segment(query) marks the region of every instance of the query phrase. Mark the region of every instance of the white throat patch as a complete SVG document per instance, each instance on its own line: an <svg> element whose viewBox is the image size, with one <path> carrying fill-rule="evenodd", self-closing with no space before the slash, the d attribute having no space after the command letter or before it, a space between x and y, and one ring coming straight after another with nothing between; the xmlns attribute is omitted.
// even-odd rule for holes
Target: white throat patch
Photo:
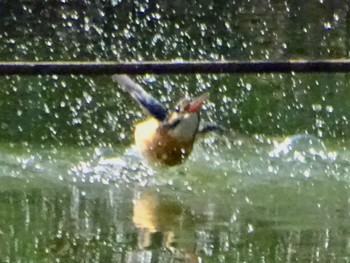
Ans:
<svg viewBox="0 0 350 263"><path fill-rule="evenodd" d="M196 114L192 113L192 114L189 113L184 115L184 117L178 125L173 129L169 131L169 134L174 138L181 141L186 142L192 141L194 137L198 130L199 124L199 114L195 113Z"/></svg>

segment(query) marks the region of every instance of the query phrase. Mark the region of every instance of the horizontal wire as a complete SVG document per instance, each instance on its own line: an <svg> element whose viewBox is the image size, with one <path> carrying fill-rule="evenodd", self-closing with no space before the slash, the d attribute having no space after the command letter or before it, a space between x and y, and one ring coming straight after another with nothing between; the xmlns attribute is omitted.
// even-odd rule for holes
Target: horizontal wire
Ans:
<svg viewBox="0 0 350 263"><path fill-rule="evenodd" d="M0 75L69 75L73 74L86 75L136 74L144 74L148 73L159 74L191 74L200 73L204 74L217 73L290 73L318 73L322 72L327 73L346 72L350 72L350 59L337 59L333 60L319 60L315 61L299 60L279 61L275 62L269 61L162 61L156 62L152 61L148 62L108 62L66 61L47 62L49 61L37 62L0 62Z"/></svg>

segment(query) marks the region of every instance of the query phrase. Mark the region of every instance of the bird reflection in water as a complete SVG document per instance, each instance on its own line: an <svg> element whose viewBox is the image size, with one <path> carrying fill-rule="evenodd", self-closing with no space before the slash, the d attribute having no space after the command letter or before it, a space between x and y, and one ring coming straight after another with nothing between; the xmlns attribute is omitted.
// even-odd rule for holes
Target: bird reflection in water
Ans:
<svg viewBox="0 0 350 263"><path fill-rule="evenodd" d="M133 202L133 222L138 231L138 249L129 253L127 263L132 262L136 263L141 262L173 262L196 263L202 262L200 257L196 253L195 219L189 210L182 206L180 202L176 201L165 195L161 195L157 190L148 189L138 193Z"/></svg>

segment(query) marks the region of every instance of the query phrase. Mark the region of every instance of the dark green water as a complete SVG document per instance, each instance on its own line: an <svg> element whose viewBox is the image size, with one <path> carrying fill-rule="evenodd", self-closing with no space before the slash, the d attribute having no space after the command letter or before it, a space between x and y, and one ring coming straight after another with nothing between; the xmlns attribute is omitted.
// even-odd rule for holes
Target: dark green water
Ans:
<svg viewBox="0 0 350 263"><path fill-rule="evenodd" d="M81 76L3 76L0 81L0 262L297 262L349 262L350 167L349 158L349 74L301 74L134 76L137 80L169 107L184 94L195 94L210 90L211 98L204 108L202 116L205 121L214 121L227 129L228 133L221 137L215 135L199 140L194 152L185 164L171 169L149 168L131 149L133 124L142 119L142 111L106 76L87 77ZM350 55L350 14L348 1L135 1L110 1L0 1L0 61L67 60L108 60L131 61L158 60L219 60L223 59L260 60L346 58Z"/></svg>

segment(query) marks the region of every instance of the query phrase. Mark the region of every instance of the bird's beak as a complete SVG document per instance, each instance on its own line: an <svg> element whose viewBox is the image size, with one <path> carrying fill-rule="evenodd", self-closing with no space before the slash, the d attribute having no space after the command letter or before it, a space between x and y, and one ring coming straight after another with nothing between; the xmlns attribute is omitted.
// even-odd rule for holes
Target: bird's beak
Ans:
<svg viewBox="0 0 350 263"><path fill-rule="evenodd" d="M207 92L197 97L192 100L187 111L189 113L196 113L200 111L202 106L203 102L209 98L209 93Z"/></svg>

